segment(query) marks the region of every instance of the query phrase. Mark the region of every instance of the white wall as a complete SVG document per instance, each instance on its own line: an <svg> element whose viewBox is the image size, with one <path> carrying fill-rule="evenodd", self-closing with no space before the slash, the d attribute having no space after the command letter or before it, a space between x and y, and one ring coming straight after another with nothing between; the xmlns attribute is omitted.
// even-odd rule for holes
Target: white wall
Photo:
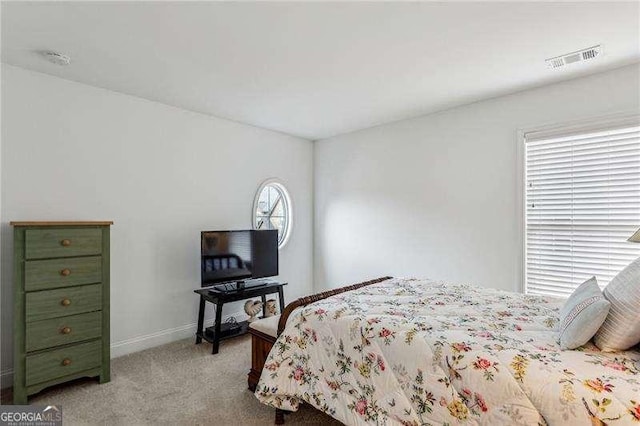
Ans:
<svg viewBox="0 0 640 426"><path fill-rule="evenodd" d="M430 115L364 130L316 142L314 150L315 177L314 256L315 288L319 290L382 275L430 277L436 279L471 282L490 287L512 290L519 289L521 261L517 133L519 128L593 117L624 111L640 111L640 66L633 65L608 72L472 104Z"/></svg>
<svg viewBox="0 0 640 426"><path fill-rule="evenodd" d="M113 356L191 335L195 330L198 299L192 290L199 286L199 239L201 230L250 228L253 197L261 182L270 177L280 177L291 193L295 217L291 238L280 254L280 278L289 282L284 292L287 302L310 293L312 288L312 143L305 140L191 112L17 68L2 65L2 211L2 370L6 373L11 366L12 282L12 235L8 222L12 220L113 220L111 251L111 335ZM242 311L241 305L225 307L224 316Z"/></svg>

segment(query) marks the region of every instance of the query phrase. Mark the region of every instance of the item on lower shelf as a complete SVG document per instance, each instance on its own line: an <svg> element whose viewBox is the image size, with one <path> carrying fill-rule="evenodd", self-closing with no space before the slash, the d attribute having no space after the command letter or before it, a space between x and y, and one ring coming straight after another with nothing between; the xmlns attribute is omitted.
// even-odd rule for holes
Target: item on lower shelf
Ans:
<svg viewBox="0 0 640 426"><path fill-rule="evenodd" d="M278 314L277 308L276 301L275 299L270 299L266 301L265 316L266 317L270 317Z"/></svg>
<svg viewBox="0 0 640 426"><path fill-rule="evenodd" d="M244 311L249 317L247 321L252 322L256 320L258 315L262 309L263 305L261 301L247 300L244 305Z"/></svg>
<svg viewBox="0 0 640 426"><path fill-rule="evenodd" d="M248 326L248 322L239 322L233 317L229 317L225 322L221 324L220 331L220 338L231 337L245 332ZM215 335L215 326L211 326L206 328L205 333L206 337L210 339L214 339Z"/></svg>

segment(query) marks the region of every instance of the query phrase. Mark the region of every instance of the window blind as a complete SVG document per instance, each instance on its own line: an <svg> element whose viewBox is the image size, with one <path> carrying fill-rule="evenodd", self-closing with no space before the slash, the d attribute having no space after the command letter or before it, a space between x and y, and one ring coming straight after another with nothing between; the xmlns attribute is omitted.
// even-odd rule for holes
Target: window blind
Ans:
<svg viewBox="0 0 640 426"><path fill-rule="evenodd" d="M530 294L541 294L565 297L589 277L595 276L603 288L619 271L640 256L640 245L626 241L640 226L640 126L626 126L607 130L544 136L526 135L525 140L525 215L525 291Z"/></svg>

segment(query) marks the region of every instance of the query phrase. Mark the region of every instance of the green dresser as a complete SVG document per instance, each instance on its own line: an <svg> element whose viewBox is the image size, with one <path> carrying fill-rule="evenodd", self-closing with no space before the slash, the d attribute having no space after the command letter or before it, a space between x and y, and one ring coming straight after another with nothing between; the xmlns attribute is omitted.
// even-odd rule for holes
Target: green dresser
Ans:
<svg viewBox="0 0 640 426"><path fill-rule="evenodd" d="M109 285L110 275L110 222L11 222L14 231L14 404L27 404L27 396L38 392L46 387L82 377L99 377L100 384L110 381Z"/></svg>

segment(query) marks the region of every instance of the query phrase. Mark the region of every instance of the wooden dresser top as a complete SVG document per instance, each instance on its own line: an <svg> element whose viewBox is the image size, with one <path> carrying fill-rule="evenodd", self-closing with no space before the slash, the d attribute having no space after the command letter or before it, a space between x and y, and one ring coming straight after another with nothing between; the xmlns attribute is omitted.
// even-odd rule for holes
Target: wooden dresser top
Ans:
<svg viewBox="0 0 640 426"><path fill-rule="evenodd" d="M11 221L10 224L12 226L108 226L113 225L113 221Z"/></svg>

